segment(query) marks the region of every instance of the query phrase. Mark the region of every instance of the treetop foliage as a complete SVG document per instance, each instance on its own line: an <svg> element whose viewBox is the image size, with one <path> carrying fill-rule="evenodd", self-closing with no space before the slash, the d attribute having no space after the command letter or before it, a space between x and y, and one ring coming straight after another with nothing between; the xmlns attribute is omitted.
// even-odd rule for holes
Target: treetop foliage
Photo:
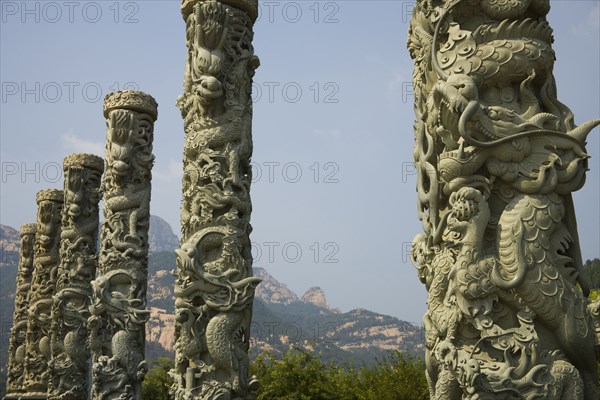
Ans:
<svg viewBox="0 0 600 400"><path fill-rule="evenodd" d="M333 362L323 362L321 356L300 348L291 348L280 358L272 354L261 353L251 365L251 375L255 375L261 384L257 400L425 400L429 398L422 359L397 352L390 352L386 358L379 360L373 367L337 364ZM143 389L143 400L169 400L168 389L172 382L167 373L173 363L167 359L162 359L148 372Z"/></svg>

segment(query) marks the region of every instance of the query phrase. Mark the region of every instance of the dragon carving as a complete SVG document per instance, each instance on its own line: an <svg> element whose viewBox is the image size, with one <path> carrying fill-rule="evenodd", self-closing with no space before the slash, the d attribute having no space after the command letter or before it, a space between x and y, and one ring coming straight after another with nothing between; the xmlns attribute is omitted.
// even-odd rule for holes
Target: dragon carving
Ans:
<svg viewBox="0 0 600 400"><path fill-rule="evenodd" d="M24 366L26 347L26 339L28 320L28 313L29 297L33 268L34 246L37 224L25 224L20 227L20 251L18 272L16 285L15 302L15 310L13 316L13 326L11 330L10 342L8 354L9 358L7 368L7 398L18 397L24 390Z"/></svg>
<svg viewBox="0 0 600 400"><path fill-rule="evenodd" d="M64 196L63 191L50 189L38 192L36 196L38 211L36 237L34 245L34 264L29 297L28 320L26 343L26 348L23 385L26 392L31 393L46 393L48 388L48 381L52 375L48 366L51 356L50 338L51 322L51 312L59 264L59 250L61 226L61 215Z"/></svg>
<svg viewBox="0 0 600 400"><path fill-rule="evenodd" d="M96 249L99 223L98 206L100 195L99 191L104 162L102 158L88 154L72 154L64 158L63 166L65 175L64 196L60 250L60 260L52 309L52 325L50 338L52 358L49 365L52 370L52 378L48 384L48 400L75 400L87 396L89 388L89 372L88 365L90 354L87 343L88 335L86 327L92 293L90 282L96 275L97 263Z"/></svg>
<svg viewBox="0 0 600 400"><path fill-rule="evenodd" d="M255 6L245 1L183 0L182 11L186 26L186 43L188 50L184 74L184 92L176 101L183 117L185 134L182 207L181 212L182 240L177 255L176 283L175 366L170 374L174 380L172 395L177 400L202 399L237 400L255 398L258 382L248 376L248 349L254 289L261 280L252 276L252 261L249 235L251 231L250 216L252 208L249 195L251 178L250 158L252 153L251 125L252 119L251 87L254 71L260 64L252 49L252 25L257 16Z"/></svg>
<svg viewBox="0 0 600 400"><path fill-rule="evenodd" d="M600 398L593 317L595 308L588 304L589 285L581 274L582 265L571 193L583 186L587 169L586 137L600 122L596 120L576 126L572 112L557 99L553 70L552 31L545 18L549 10L548 0L418 0L410 25L408 48L416 63L413 76L415 91L415 160L418 170L419 215L425 231L413 241L413 261L430 294L425 318L427 375L432 399L566 399L589 400Z"/></svg>
<svg viewBox="0 0 600 400"><path fill-rule="evenodd" d="M108 94L104 103L104 114L107 121L107 134L105 172L101 187L104 200L104 219L101 230L98 275L91 283L93 298L89 311L90 315L87 321L90 349L92 353L93 397L99 399L136 399L141 397L141 385L147 370L145 359L145 325L150 314L146 309L148 238L150 208L151 174L154 158L152 151L154 131L153 125L157 118L157 102L146 93L134 91L121 91Z"/></svg>

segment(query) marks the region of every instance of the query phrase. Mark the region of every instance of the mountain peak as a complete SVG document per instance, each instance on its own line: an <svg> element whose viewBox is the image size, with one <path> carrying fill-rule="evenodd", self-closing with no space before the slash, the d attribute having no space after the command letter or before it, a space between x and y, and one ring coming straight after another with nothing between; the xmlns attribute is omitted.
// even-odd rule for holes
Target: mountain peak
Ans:
<svg viewBox="0 0 600 400"><path fill-rule="evenodd" d="M5 252L19 252L20 246L20 239L19 232L15 229L9 226L0 224L0 251Z"/></svg>
<svg viewBox="0 0 600 400"><path fill-rule="evenodd" d="M278 281L263 268L255 267L253 270L255 276L263 280L256 289L255 296L269 304L277 304L288 305L299 301L299 297L284 284Z"/></svg>
<svg viewBox="0 0 600 400"><path fill-rule="evenodd" d="M172 227L163 219L155 215L151 215L150 220L148 236L149 238L149 252L174 251L179 245L179 239L173 232Z"/></svg>
<svg viewBox="0 0 600 400"><path fill-rule="evenodd" d="M326 299L325 293L318 285L313 287L309 288L301 298L300 300L305 303L312 304L318 307L327 309L332 310L331 306L328 303Z"/></svg>

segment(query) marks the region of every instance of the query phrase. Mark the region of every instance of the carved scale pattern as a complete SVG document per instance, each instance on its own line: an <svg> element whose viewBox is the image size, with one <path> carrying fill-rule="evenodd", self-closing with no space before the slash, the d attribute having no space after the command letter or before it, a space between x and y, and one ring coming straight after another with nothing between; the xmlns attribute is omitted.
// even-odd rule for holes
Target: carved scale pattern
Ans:
<svg viewBox="0 0 600 400"><path fill-rule="evenodd" d="M20 395L24 392L24 365L26 350L26 339L28 319L29 295L33 269L34 245L37 227L37 224L25 224L20 227L20 252L18 272L16 285L15 304L15 310L13 316L13 326L11 330L9 349L9 357L7 371L7 395L4 399L18 399Z"/></svg>
<svg viewBox="0 0 600 400"><path fill-rule="evenodd" d="M582 263L571 193L583 185L587 168L586 137L600 121L592 121L576 126L571 111L558 100L553 73L552 31L545 19L550 7L548 0L417 0L410 26L408 46L415 63L413 78L415 93L415 162L418 168L419 215L426 233L418 235L413 242L413 261L429 293L428 310L425 316L427 376L432 399L566 399L591 400L600 398L595 351L594 323L600 327L600 303L588 304L589 285L581 274Z"/></svg>
<svg viewBox="0 0 600 400"><path fill-rule="evenodd" d="M157 104L151 96L138 91L119 91L107 95L104 102L104 115L107 120L107 136L104 175L101 188L104 201L104 218L101 229L98 277L91 283L93 297L87 324L92 361L92 397L97 400L128 399L141 399L141 384L147 370L145 359L145 325L149 314L146 307L148 239L151 174L154 158L152 154L153 125L157 117Z"/></svg>
<svg viewBox="0 0 600 400"><path fill-rule="evenodd" d="M249 191L251 179L250 159L252 152L251 124L252 120L251 88L254 71L260 64L252 49L252 27L257 15L257 2L243 0L216 1L183 1L182 11L186 26L186 41L188 52L184 76L184 92L177 102L183 116L185 133L183 187L183 198L181 212L182 240L177 253L176 287L176 360L171 375L175 381L171 391L175 399L255 399L258 382L248 377L248 347L254 290L260 280L252 275L251 245L249 241L251 204Z"/></svg>
<svg viewBox="0 0 600 400"><path fill-rule="evenodd" d="M37 192L36 199L38 207L36 237L34 247L34 269L30 289L26 346L24 381L24 387L26 392L21 398L25 399L36 398L46 398L48 385L51 375L49 364L51 354L50 347L51 312L59 264L59 251L61 227L61 215L64 196L62 190L54 190L50 189Z"/></svg>
<svg viewBox="0 0 600 400"><path fill-rule="evenodd" d="M78 400L87 398L89 389L89 367L90 355L88 343L87 323L92 294L91 281L96 276L97 262L97 241L99 220L98 205L100 198L99 190L104 163L102 158L88 154L71 154L65 158L63 163L65 200L63 205L60 250L60 262L52 311L51 348L52 358L50 362L52 377L49 383L48 398L54 400Z"/></svg>

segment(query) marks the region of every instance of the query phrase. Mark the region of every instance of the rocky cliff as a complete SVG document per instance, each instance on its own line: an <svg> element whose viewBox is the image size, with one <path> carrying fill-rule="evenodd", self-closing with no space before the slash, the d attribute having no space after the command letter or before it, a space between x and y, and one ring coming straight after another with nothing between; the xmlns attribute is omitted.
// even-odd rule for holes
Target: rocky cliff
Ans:
<svg viewBox="0 0 600 400"><path fill-rule="evenodd" d="M298 302L299 300L298 296L285 285L277 281L262 268L254 268L254 275L263 280L256 289L255 296L261 299L267 303L286 305Z"/></svg>
<svg viewBox="0 0 600 400"><path fill-rule="evenodd" d="M179 246L179 238L174 234L170 225L163 219L157 216L151 215L148 234L149 236L149 252L153 253L167 251L172 251Z"/></svg>
<svg viewBox="0 0 600 400"><path fill-rule="evenodd" d="M0 266L7 262L6 257L14 254L14 253L18 254L20 247L20 241L19 234L17 230L11 227L4 225L0 225Z"/></svg>
<svg viewBox="0 0 600 400"><path fill-rule="evenodd" d="M320 308L327 309L327 310L339 312L336 308L335 310L331 308L326 299L324 291L320 287L316 286L308 289L305 293L300 299L303 303L311 304Z"/></svg>

